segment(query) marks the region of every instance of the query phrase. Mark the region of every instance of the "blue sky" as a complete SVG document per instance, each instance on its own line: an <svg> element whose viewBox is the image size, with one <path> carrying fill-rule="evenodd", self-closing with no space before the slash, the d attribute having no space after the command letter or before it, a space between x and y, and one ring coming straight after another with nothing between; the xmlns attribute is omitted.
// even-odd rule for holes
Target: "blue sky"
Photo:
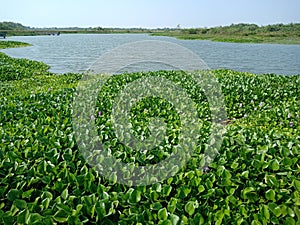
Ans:
<svg viewBox="0 0 300 225"><path fill-rule="evenodd" d="M154 28L175 27L179 24L183 27L209 27L223 25L229 25L233 23L254 23L261 25L280 23L300 22L300 0L1 0L0 7L0 21L8 21L19 22L25 25L33 27L69 27L73 26L86 27L93 27L97 26L106 27L135 27Z"/></svg>

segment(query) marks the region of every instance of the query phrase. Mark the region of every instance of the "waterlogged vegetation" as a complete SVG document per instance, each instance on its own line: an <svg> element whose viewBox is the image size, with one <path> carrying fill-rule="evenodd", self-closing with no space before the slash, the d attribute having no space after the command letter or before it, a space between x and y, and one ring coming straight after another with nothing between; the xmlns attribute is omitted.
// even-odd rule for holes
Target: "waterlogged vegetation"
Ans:
<svg viewBox="0 0 300 225"><path fill-rule="evenodd" d="M228 120L224 121L227 127L222 146L214 162L203 170L199 168L204 150L208 145L203 137L199 139L199 143L187 165L172 177L162 182L147 186L130 187L116 183L117 177L113 173L109 180L99 175L96 170L89 166L78 149L72 128L72 102L78 81L82 78L82 74L66 74L60 75L48 73L46 64L25 60L13 59L1 53L0 58L0 113L0 224L7 224L111 224L292 224L300 224L300 114L300 95L299 90L300 76L280 76L272 74L258 75L227 70L216 70L211 72L220 82L225 99ZM127 84L141 77L160 76L166 77L184 88L196 104L199 117L209 125L210 118L206 116L205 98L201 90L191 81L186 73L175 71L159 71L144 73L124 74L113 76L107 81L106 88L100 92L95 114L90 116L90 122L96 122L99 128L99 136L110 146L115 157L121 159L125 162L140 165L157 162L167 157L172 149L166 146L144 155L127 147L121 147L117 144L109 121L113 97ZM143 131L147 135L147 118L159 115L169 122L169 128L180 128L180 121L171 106L161 99L155 98L148 98L136 105L131 111L134 125L137 129L137 136ZM177 132L169 132L169 144L176 144ZM11 67L7 76L8 63Z"/></svg>
<svg viewBox="0 0 300 225"><path fill-rule="evenodd" d="M10 48L23 47L30 46L30 44L22 42L14 41L0 41L0 49Z"/></svg>

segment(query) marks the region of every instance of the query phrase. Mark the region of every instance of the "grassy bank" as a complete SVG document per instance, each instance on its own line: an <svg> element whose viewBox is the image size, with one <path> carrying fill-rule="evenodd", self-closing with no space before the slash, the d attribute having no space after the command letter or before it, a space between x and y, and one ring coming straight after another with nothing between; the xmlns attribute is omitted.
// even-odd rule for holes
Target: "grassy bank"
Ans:
<svg viewBox="0 0 300 225"><path fill-rule="evenodd" d="M99 174L87 164L77 146L72 127L72 103L78 81L82 78L82 74L49 74L47 65L25 59L13 59L0 53L0 220L0 224L52 224L56 223L81 224L245 224L300 224L300 118L300 95L299 90L300 76L281 76L273 74L258 75L227 70L215 70L211 72L220 82L225 99L228 118L227 129L219 154L211 165L204 171L199 169L203 155L209 130L210 118L207 114L208 107L204 94L193 82L186 73L177 71L163 71L143 73L124 74L112 76L106 84L106 88L99 93L95 114L90 120L98 125L99 135L115 157L127 163L138 165L157 162L167 157L172 148L162 143L159 148L144 154L124 146L116 140L110 121L113 100L126 84L143 77L151 76L167 78L183 88L196 105L198 114L204 125L197 147L187 165L172 177L160 183L132 188L116 183L114 179L109 180ZM131 122L147 132L147 117L160 116L176 128L180 122L175 111L159 99L149 98L139 103L132 111L134 118ZM167 137L171 144L176 138L178 131ZM141 112L148 103L150 113Z"/></svg>
<svg viewBox="0 0 300 225"><path fill-rule="evenodd" d="M238 35L212 35L190 34L184 34L179 31L177 32L161 32L153 33L150 35L155 36L165 36L174 37L178 39L187 40L207 40L219 42L243 43L259 43L280 44L300 44L300 38L296 36L290 37L278 36L256 35L250 35L246 36Z"/></svg>
<svg viewBox="0 0 300 225"><path fill-rule="evenodd" d="M223 42L250 43L268 43L291 44L300 44L300 24L290 24L284 25L282 24L263 26L260 27L254 24L234 24L230 26L207 28L180 29L166 30L160 32L155 32L151 35L158 36L168 36L175 37L181 39L193 40L195 39L216 41Z"/></svg>

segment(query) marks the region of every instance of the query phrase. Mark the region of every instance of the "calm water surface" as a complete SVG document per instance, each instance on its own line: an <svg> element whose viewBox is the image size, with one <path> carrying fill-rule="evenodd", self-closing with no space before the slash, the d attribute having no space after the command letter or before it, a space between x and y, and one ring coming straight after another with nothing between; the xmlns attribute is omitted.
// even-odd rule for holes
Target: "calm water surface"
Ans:
<svg viewBox="0 0 300 225"><path fill-rule="evenodd" d="M183 46L191 50L205 61L209 67L213 69L220 68L225 68L256 73L272 73L288 75L296 74L300 74L300 45L263 44L227 43L215 42L199 40L179 40L169 37L153 37L146 34L66 34L59 36L51 36L9 37L8 40L22 41L34 45L24 48L6 49L1 51L11 56L31 59L44 62L51 66L51 71L56 73L77 72L84 72L103 54L116 47L122 44L136 41L149 40L169 41Z"/></svg>

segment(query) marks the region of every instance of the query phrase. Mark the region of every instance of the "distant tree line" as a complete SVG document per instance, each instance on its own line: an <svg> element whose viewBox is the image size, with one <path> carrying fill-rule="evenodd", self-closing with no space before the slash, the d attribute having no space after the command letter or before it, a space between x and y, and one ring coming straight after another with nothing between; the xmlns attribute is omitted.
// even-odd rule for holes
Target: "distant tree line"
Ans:
<svg viewBox="0 0 300 225"><path fill-rule="evenodd" d="M0 30L27 30L31 28L29 27L21 25L23 24L12 22L0 22Z"/></svg>
<svg viewBox="0 0 300 225"><path fill-rule="evenodd" d="M0 22L0 31L8 31L8 35L32 35L45 34L42 32L53 31L60 31L63 33L154 33L165 32L170 35L189 35L193 36L226 35L231 35L246 36L255 35L282 36L286 36L291 35L295 36L300 37L300 23L280 24L276 24L263 26L259 26L255 24L240 23L238 24L232 24L228 26L221 26L209 28L181 28L178 24L176 28L159 28L155 29L135 28L104 28L100 26L96 27L83 28L77 27L73 27L59 28L55 27L51 28L33 28L23 25L19 23L9 22Z"/></svg>
<svg viewBox="0 0 300 225"><path fill-rule="evenodd" d="M251 35L260 34L265 32L269 33L271 32L286 33L295 32L299 32L299 36L300 34L300 23L280 24L276 24L263 26L259 26L255 24L252 24L240 23L238 24L232 24L229 26L221 26L210 28L198 28L182 29L181 32L191 34L240 34Z"/></svg>

